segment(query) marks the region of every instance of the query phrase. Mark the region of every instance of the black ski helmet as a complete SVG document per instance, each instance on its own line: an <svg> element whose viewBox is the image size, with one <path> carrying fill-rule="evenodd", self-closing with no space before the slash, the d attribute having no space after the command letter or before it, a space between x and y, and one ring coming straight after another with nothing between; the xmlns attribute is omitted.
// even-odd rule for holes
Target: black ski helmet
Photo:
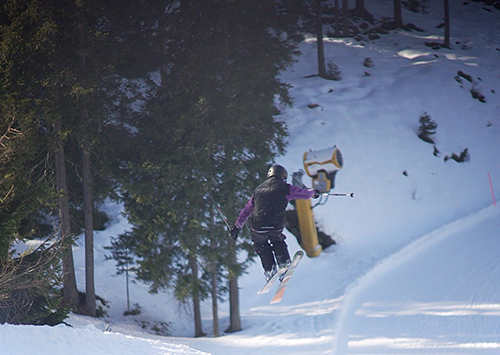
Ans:
<svg viewBox="0 0 500 355"><path fill-rule="evenodd" d="M272 165L268 171L267 176L268 178L275 177L282 180L286 180L288 176L288 172L287 171L283 166L279 165Z"/></svg>

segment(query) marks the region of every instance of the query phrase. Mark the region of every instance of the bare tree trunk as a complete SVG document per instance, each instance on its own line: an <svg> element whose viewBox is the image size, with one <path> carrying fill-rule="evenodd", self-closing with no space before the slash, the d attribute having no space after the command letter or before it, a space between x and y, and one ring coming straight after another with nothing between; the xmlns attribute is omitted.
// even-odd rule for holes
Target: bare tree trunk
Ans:
<svg viewBox="0 0 500 355"><path fill-rule="evenodd" d="M348 0L344 0L342 1L343 15L343 35L344 37L348 37L350 36L349 27L349 2Z"/></svg>
<svg viewBox="0 0 500 355"><path fill-rule="evenodd" d="M394 0L394 9L393 7L394 15L394 19L393 23L395 28L400 28L403 26L402 13L402 7L401 0Z"/></svg>
<svg viewBox="0 0 500 355"><path fill-rule="evenodd" d="M130 300L129 283L129 268L128 263L127 261L125 266L126 284L126 290L127 308L127 312L130 312Z"/></svg>
<svg viewBox="0 0 500 355"><path fill-rule="evenodd" d="M189 254L189 261L192 273L191 278L193 289L192 299L193 303L194 322L195 328L195 337L201 337L205 335L203 332L202 327L200 299L198 288L198 268L196 256L193 254Z"/></svg>
<svg viewBox="0 0 500 355"><path fill-rule="evenodd" d="M365 13L364 0L356 0L356 3L354 13L359 16L363 18L365 15Z"/></svg>
<svg viewBox="0 0 500 355"><path fill-rule="evenodd" d="M335 16L334 14L335 20L335 36L340 36L340 23L339 4L339 0L335 0L334 6L335 8Z"/></svg>
<svg viewBox="0 0 500 355"><path fill-rule="evenodd" d="M92 186L90 140L89 131L90 119L85 98L80 97L80 112L84 127L83 134L83 150L82 157L84 208L85 249L85 285L86 289L85 298L85 310L88 315L94 317L96 316L96 308L94 278L93 221L93 205ZM86 41L84 35L83 21L81 20L78 33L79 39L79 68L80 76L83 82L87 74L85 50Z"/></svg>
<svg viewBox="0 0 500 355"><path fill-rule="evenodd" d="M218 289L217 274L218 264L214 257L211 267L211 286L212 306L213 328L213 337L220 337L220 331L218 313ZM215 255L217 248L216 243L216 239L214 231L211 231L211 247L213 254L211 255Z"/></svg>
<svg viewBox="0 0 500 355"><path fill-rule="evenodd" d="M212 272L212 303L213 325L213 336L215 337L219 337L220 335L220 331L218 313L218 305L217 282L217 265L214 261L212 267L212 269L211 274Z"/></svg>
<svg viewBox="0 0 500 355"><path fill-rule="evenodd" d="M322 0L316 0L316 27L317 45L318 67L318 73L320 77L326 77L326 68L324 52L323 33L322 7Z"/></svg>
<svg viewBox="0 0 500 355"><path fill-rule="evenodd" d="M449 6L449 0L444 0L444 14L445 28L444 43L443 47L450 48L450 25Z"/></svg>
<svg viewBox="0 0 500 355"><path fill-rule="evenodd" d="M242 330L240 314L239 307L239 292L238 288L237 277L234 273L230 271L229 276L229 287L230 309L230 323L229 327L225 332L236 332ZM231 243L230 252L230 265L237 265L236 251L236 247L234 243Z"/></svg>
<svg viewBox="0 0 500 355"><path fill-rule="evenodd" d="M90 144L88 134L86 134L84 138L83 153L83 182L84 204L85 245L85 272L86 288L85 307L88 315L94 317L96 316L96 303L94 279L94 264L93 215L92 179L91 174L90 151ZM87 111L86 109L82 110L82 114Z"/></svg>
<svg viewBox="0 0 500 355"><path fill-rule="evenodd" d="M60 228L60 236L62 241L63 251L63 302L67 305L73 308L77 307L79 303L79 297L76 282L72 249L72 244L70 226L69 199L66 174L64 149L61 134L62 127L59 119L55 124L55 131L56 149L54 154L55 161L57 188L60 193L59 202L59 210L61 227Z"/></svg>

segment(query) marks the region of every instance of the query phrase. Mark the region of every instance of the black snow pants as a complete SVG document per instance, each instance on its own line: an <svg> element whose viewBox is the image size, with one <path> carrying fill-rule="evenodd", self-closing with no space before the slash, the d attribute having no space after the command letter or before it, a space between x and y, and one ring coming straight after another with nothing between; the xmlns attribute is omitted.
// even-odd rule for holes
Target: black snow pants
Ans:
<svg viewBox="0 0 500 355"><path fill-rule="evenodd" d="M288 251L288 247L285 241L286 237L281 231L268 231L262 232L251 230L251 235L254 249L260 258L264 271L271 271L276 264L279 266L286 264L290 262L290 256Z"/></svg>

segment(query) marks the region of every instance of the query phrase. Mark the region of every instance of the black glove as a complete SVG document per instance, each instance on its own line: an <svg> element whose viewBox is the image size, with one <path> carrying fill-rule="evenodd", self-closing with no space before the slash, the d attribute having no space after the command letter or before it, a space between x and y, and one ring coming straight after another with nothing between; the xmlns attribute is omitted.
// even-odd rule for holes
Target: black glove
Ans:
<svg viewBox="0 0 500 355"><path fill-rule="evenodd" d="M234 224L230 229L229 231L229 235L231 239L236 240L239 234L240 230Z"/></svg>
<svg viewBox="0 0 500 355"><path fill-rule="evenodd" d="M315 193L312 197L312 198L316 199L320 197L321 193L319 189L315 189Z"/></svg>

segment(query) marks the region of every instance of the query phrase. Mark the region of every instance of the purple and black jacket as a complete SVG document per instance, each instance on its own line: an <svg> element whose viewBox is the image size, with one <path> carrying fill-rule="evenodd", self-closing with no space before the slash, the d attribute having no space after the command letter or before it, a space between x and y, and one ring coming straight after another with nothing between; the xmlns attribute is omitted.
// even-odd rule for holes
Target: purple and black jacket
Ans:
<svg viewBox="0 0 500 355"><path fill-rule="evenodd" d="M274 178L270 178L256 188L253 195L246 205L240 212L235 224L236 228L241 229L250 217L250 227L252 231L259 233L264 233L268 231L282 231L284 228L285 210L289 201L296 199L309 199L315 195L315 190L311 189L303 188L288 184L286 181Z"/></svg>

